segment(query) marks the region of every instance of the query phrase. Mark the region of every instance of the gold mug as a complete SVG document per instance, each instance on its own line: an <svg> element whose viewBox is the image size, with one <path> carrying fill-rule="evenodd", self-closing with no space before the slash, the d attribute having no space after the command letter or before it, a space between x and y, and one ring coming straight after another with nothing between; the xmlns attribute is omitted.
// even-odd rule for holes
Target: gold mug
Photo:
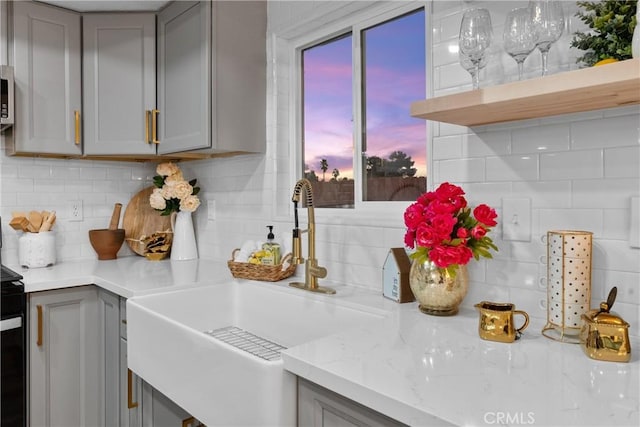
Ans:
<svg viewBox="0 0 640 427"><path fill-rule="evenodd" d="M499 303L484 301L475 305L480 314L479 323L479 334L482 339L487 340L507 343L511 343L520 337L521 333L525 330L529 323L529 316L525 311L519 310L515 310L515 305L510 303ZM515 327L514 316L517 314L524 316L524 322L522 326L518 328Z"/></svg>

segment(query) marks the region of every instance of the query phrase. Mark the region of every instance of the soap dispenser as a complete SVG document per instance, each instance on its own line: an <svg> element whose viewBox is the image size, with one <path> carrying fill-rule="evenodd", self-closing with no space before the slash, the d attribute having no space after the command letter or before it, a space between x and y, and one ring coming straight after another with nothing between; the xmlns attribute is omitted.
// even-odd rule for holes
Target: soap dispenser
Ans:
<svg viewBox="0 0 640 427"><path fill-rule="evenodd" d="M274 241L275 235L274 237L273 230L274 226L270 225L266 227L270 230L267 236L267 242L262 245L262 248L266 255L262 259L262 264L267 265L279 265L281 257L280 245Z"/></svg>

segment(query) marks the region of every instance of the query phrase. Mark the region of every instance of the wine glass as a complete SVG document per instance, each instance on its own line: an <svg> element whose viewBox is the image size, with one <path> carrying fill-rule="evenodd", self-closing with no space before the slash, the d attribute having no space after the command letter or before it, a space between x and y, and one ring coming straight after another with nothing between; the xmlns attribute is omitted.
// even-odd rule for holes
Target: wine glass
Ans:
<svg viewBox="0 0 640 427"><path fill-rule="evenodd" d="M475 81L476 77L476 67L466 55L459 51L459 61L462 67L468 72L469 72L472 77L472 81ZM487 61L484 55L480 62L478 67L478 71L482 69L486 66Z"/></svg>
<svg viewBox="0 0 640 427"><path fill-rule="evenodd" d="M535 49L537 41L536 33L533 30L533 24L530 8L518 8L512 10L507 14L504 27L503 39L504 43L504 50L516 61L518 68L518 80L522 79L524 62L530 53Z"/></svg>
<svg viewBox="0 0 640 427"><path fill-rule="evenodd" d="M547 63L548 52L552 44L558 40L562 34L564 29L564 16L562 6L560 1L544 0L531 0L529 3L534 28L537 38L537 46L542 55L542 76L546 76L548 72Z"/></svg>
<svg viewBox="0 0 640 427"><path fill-rule="evenodd" d="M471 73L474 89L479 89L479 74L480 64L485 54L485 52L491 43L492 35L492 28L490 14L488 10L483 8L473 9L465 11L462 18L459 36L459 49L461 53L465 55L474 66L473 71Z"/></svg>

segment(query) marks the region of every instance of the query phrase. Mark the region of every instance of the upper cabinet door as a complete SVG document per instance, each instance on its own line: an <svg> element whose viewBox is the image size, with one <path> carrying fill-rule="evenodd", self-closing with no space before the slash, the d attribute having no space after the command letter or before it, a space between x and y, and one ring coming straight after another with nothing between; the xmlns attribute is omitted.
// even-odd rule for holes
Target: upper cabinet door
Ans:
<svg viewBox="0 0 640 427"><path fill-rule="evenodd" d="M155 154L156 148L152 142L151 121L151 113L156 107L155 48L155 14L103 14L83 15L83 67L84 131L84 154L89 155L110 155Z"/></svg>
<svg viewBox="0 0 640 427"><path fill-rule="evenodd" d="M31 2L19 1L13 2L14 20L15 103L16 111L14 130L15 134L15 152L66 154L78 155L82 153L81 138L81 60L80 56L81 18L79 14Z"/></svg>
<svg viewBox="0 0 640 427"><path fill-rule="evenodd" d="M207 1L197 2L180 2L172 3L158 14L158 106L159 112L157 120L160 142L158 148L158 154L164 154L210 147L211 143L210 127L211 113L211 3Z"/></svg>

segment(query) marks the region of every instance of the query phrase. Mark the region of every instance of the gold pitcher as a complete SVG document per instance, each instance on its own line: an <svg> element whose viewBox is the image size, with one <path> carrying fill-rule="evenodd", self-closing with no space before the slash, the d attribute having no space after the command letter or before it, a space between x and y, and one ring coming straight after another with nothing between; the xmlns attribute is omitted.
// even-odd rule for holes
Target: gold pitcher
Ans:
<svg viewBox="0 0 640 427"><path fill-rule="evenodd" d="M479 334L482 339L499 342L510 343L518 339L529 323L529 316L525 311L519 310L515 310L515 305L510 303L499 303L483 301L475 305L478 310L480 315L479 322ZM521 327L515 328L514 315L517 314L524 316L524 322Z"/></svg>

